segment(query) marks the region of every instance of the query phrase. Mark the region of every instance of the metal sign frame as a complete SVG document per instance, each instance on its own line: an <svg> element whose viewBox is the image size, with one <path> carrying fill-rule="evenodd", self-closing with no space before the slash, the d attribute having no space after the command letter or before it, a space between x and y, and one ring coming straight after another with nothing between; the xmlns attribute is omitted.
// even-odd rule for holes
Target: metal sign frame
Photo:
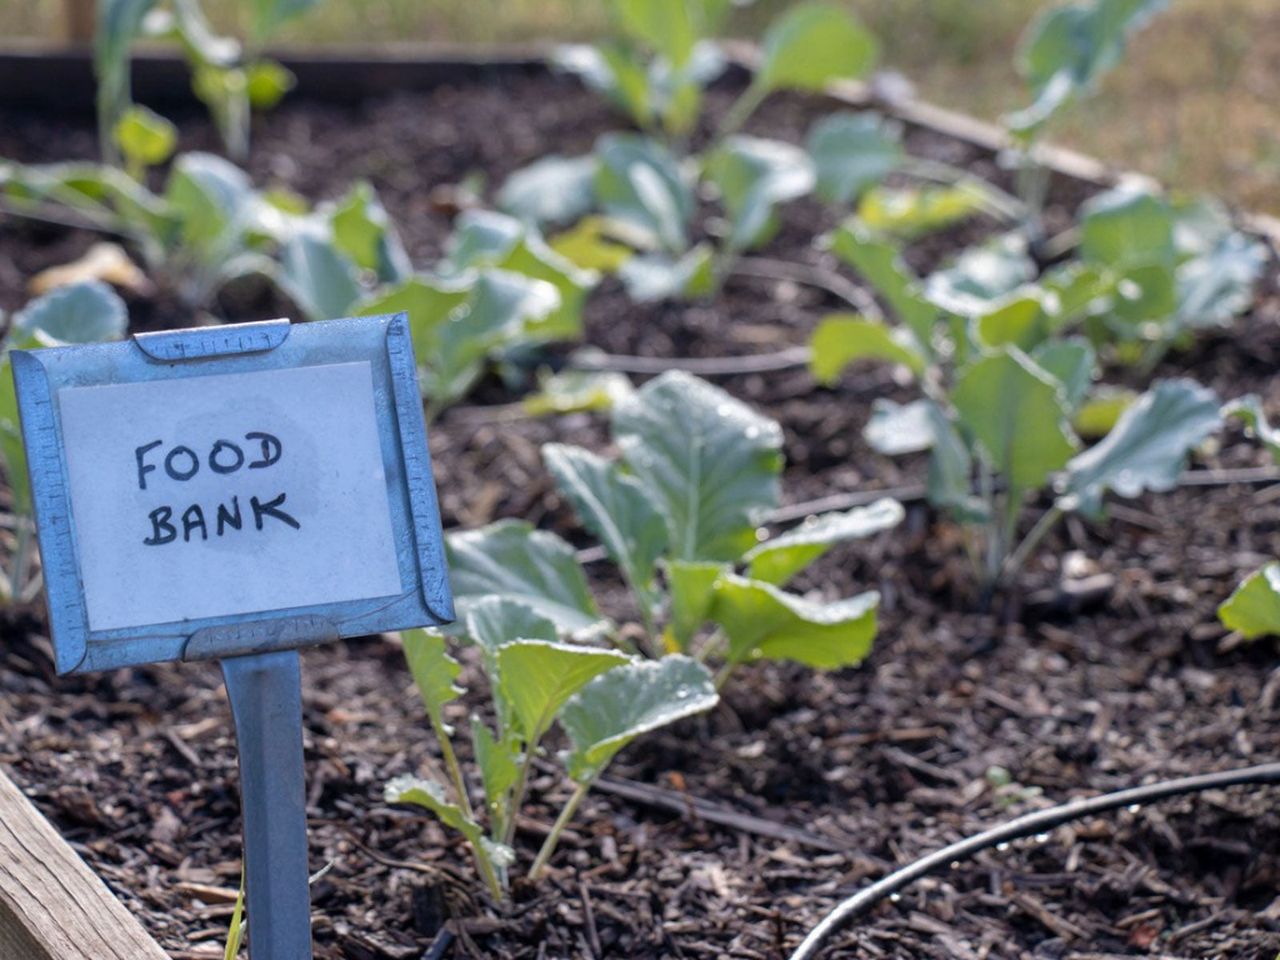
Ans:
<svg viewBox="0 0 1280 960"><path fill-rule="evenodd" d="M284 320L135 335L130 341L14 351L12 361L30 473L58 674L81 673L162 661L212 659L290 649L336 639L449 622L454 616L409 324L404 314L294 324ZM154 381L229 373L246 373L353 361L371 360L376 421L387 482L401 588L400 596L214 617L147 626L94 631L89 628L57 397L60 388Z"/></svg>

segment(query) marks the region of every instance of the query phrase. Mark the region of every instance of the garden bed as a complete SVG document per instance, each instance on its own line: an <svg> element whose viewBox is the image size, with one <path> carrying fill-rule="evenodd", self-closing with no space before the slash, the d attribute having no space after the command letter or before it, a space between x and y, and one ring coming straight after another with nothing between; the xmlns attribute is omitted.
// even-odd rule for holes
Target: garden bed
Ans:
<svg viewBox="0 0 1280 960"><path fill-rule="evenodd" d="M304 703L313 868L334 864L314 890L317 957L404 960L424 956L782 957L836 899L898 864L1035 805L1163 777L1257 763L1280 754L1280 678L1273 644L1227 645L1214 608L1245 575L1280 551L1280 498L1267 486L1219 483L1122 504L1106 526L1067 522L991 614L977 614L958 531L917 502L899 533L833 551L796 585L831 599L875 586L884 596L877 648L861 668L828 675L771 663L745 669L717 712L634 745L610 773L651 789L591 793L541 888L518 887L510 910L486 902L463 845L431 818L386 807L381 788L394 775L431 768L439 757L397 645L386 638L306 650ZM174 957L218 956L240 871L237 779L230 719L216 669L209 664L167 665L74 679L54 679L41 609L9 613L0 650L0 762ZM1273 957L1280 947L1280 820L1273 792L1230 790L1075 824L923 881L846 933L833 957L1088 957L1131 955ZM619 121L602 102L565 80L520 71L342 106L295 97L258 125L250 169L258 184L281 183L313 200L336 197L358 176L373 181L417 264L437 259L450 229L450 185L479 170L491 185L543 153L580 153ZM582 413L544 421L510 417L513 395L495 379L433 426L431 439L446 528L512 516L579 537L537 454L553 439L599 449L607 442L603 418ZM740 275L713 304L637 306L608 281L587 307L587 343L610 353L664 358L743 356L803 345L821 315L841 304L810 287ZM909 398L889 377L858 368L831 390L817 389L806 370L721 377L720 384L781 422L787 438L784 495L791 503L840 492L910 489L924 479L924 459L890 461L870 451L860 435L875 397ZM1160 375L1192 374L1227 398L1255 390L1276 410L1280 306L1273 255L1256 307L1230 334L1211 335L1163 364ZM82 254L96 235L9 221L0 224L0 310L20 306L32 273ZM96 155L92 120L55 125L39 114L0 109L0 155L28 162ZM914 126L907 146L1008 185L990 150L965 140ZM817 263L807 240L835 222L818 204L793 203L767 257ZM796 142L828 103L778 96L751 122L752 129ZM927 271L997 227L980 219L912 246L911 265ZM243 287L225 294L223 312L248 321L291 311L273 295ZM1101 589L1069 599L1057 592L1062 557L1081 550ZM1195 467L1216 471L1263 466L1264 456L1237 435ZM559 781L544 777L517 838L526 863L553 817L535 801ZM1061 227L1094 186L1057 176L1048 216ZM139 300L130 309L140 328L190 323L175 305ZM591 568L611 616L632 615L609 568ZM184 148L215 148L214 131L194 112L181 121ZM727 106L730 91L713 91L711 115Z"/></svg>

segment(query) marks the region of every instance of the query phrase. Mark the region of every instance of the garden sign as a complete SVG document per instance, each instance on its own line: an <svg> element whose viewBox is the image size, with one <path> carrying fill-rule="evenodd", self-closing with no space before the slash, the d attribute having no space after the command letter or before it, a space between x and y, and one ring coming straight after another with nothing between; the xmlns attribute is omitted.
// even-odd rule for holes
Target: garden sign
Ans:
<svg viewBox="0 0 1280 960"><path fill-rule="evenodd" d="M240 752L250 948L253 960L304 960L311 957L299 647L340 638L448 622L453 614L410 331L404 314L292 325L287 320L136 335L130 341L13 352L13 369L30 469L57 670L76 673L172 660L219 659L222 665Z"/></svg>

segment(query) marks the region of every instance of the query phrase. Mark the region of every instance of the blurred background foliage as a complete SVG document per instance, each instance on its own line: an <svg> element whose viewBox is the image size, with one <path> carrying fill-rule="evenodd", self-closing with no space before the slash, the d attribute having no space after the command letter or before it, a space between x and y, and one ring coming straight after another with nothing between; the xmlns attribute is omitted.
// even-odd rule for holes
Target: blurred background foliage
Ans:
<svg viewBox="0 0 1280 960"><path fill-rule="evenodd" d="M1133 42L1126 64L1109 75L1100 94L1068 116L1053 134L1056 140L1121 166L1143 170L1180 189L1212 191L1237 206L1280 215L1280 0L1173 0L1170 9ZM883 40L882 67L903 73L925 99L991 120L1020 104L1022 90L1012 66L1019 35L1034 14L1056 0L845 0ZM596 0L331 0L286 28L281 45L360 44L379 46L405 42L499 43L593 38L604 29L603 5ZM62 34L64 0L0 0L0 39L55 38ZM751 37L789 0L762 0L738 14L730 33ZM207 0L207 6L218 25L233 29L229 0Z"/></svg>

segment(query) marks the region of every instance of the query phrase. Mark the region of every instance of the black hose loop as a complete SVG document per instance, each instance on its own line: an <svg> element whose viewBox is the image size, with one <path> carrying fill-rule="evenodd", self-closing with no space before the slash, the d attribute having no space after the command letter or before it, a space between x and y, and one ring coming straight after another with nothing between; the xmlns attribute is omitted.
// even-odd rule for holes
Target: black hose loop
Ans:
<svg viewBox="0 0 1280 960"><path fill-rule="evenodd" d="M790 960L815 960L826 941L843 927L878 903L922 877L959 860L967 859L988 848L1042 833L1068 822L1119 808L1146 804L1169 797L1208 790L1248 784L1280 784L1280 762L1168 780L1083 799L1027 814L952 844L919 859L877 881L840 903L814 927L790 956Z"/></svg>

